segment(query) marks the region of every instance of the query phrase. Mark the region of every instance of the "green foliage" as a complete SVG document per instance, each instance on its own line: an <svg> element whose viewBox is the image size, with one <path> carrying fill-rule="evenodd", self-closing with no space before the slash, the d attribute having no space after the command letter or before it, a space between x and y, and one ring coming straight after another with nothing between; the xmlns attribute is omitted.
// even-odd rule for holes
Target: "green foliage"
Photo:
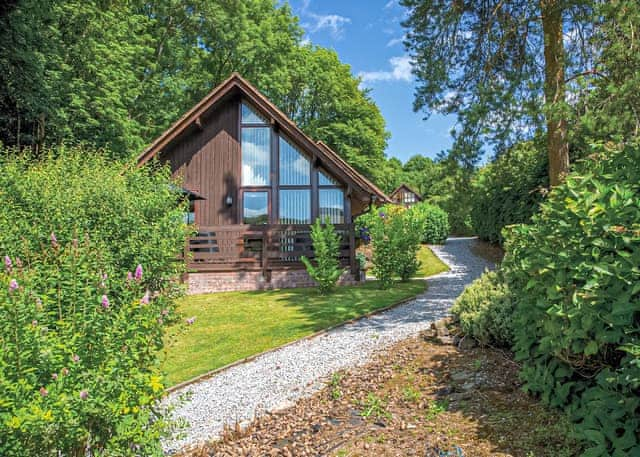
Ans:
<svg viewBox="0 0 640 457"><path fill-rule="evenodd" d="M372 272L379 281L381 288L386 289L392 286L395 277L399 277L403 281L407 281L414 276L420 265L417 259L417 254L420 247L424 223L420 213L408 210L397 205L387 205L381 208L373 208L370 212L360 216L356 222L358 226L370 235L373 251L371 260L373 265Z"/></svg>
<svg viewBox="0 0 640 457"><path fill-rule="evenodd" d="M639 324L640 294L640 198L640 146L626 143L619 147L598 147L595 154L562 184L553 190L530 225L513 227L506 238L507 254L503 263L504 275L510 289L518 292L514 330L516 356L522 363L522 375L529 391L539 393L544 400L552 405L568 407L578 425L578 430L591 447L585 452L589 456L640 454L640 328Z"/></svg>
<svg viewBox="0 0 640 457"><path fill-rule="evenodd" d="M301 260L304 264L309 274L318 284L319 290L321 294L325 294L334 289L339 278L343 271L340 267L339 259L341 238L327 218L324 224L317 218L311 228L311 236L313 244L315 267L307 257L302 256Z"/></svg>
<svg viewBox="0 0 640 457"><path fill-rule="evenodd" d="M103 245L85 239L64 243L53 240L37 251L23 251L23 257L5 257L5 267L0 273L0 411L0 453L4 456L39 456L84 455L90 447L92 455L162 455L159 439L166 425L156 408L164 389L162 378L158 371L157 354L162 347L163 319L169 304L165 296L152 297L145 291L142 268L137 269L135 278L127 279L127 271L115 269L102 255Z"/></svg>
<svg viewBox="0 0 640 457"><path fill-rule="evenodd" d="M447 213L437 206L425 202L421 202L411 207L410 211L417 213L419 218L424 221L422 236L421 242L431 244L444 244L449 234L450 230Z"/></svg>
<svg viewBox="0 0 640 457"><path fill-rule="evenodd" d="M525 142L518 144L501 155L493 162L480 169L472 181L471 204L471 219L475 233L482 239L495 243L503 243L501 232L505 226L522 223L528 223L532 215L536 212L548 186L547 159L546 153L542 147L537 147L534 142Z"/></svg>
<svg viewBox="0 0 640 457"><path fill-rule="evenodd" d="M184 270L184 264L176 259L184 248L186 228L182 222L184 210L179 203L180 196L169 182L170 171L165 167L149 167L137 168L129 163L108 160L99 151L89 148L70 148L62 147L45 150L40 160L8 149L0 152L0 220L0 251L12 256L24 257L25 253L37 251L43 243L47 243L52 231L61 242L88 235L92 241L100 244L104 260L120 271L125 271L133 265L143 264L148 272L149 287L157 291L171 286L171 282Z"/></svg>
<svg viewBox="0 0 640 457"><path fill-rule="evenodd" d="M482 276L469 285L457 299L450 312L459 318L461 328L466 335L470 335L484 345L488 345L511 348L513 344L513 328L514 298L498 272L485 272Z"/></svg>

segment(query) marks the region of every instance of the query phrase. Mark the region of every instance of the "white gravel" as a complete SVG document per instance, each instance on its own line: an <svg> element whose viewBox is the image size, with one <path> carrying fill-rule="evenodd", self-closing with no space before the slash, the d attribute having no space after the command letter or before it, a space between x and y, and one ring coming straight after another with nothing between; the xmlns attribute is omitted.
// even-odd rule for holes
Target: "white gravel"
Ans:
<svg viewBox="0 0 640 457"><path fill-rule="evenodd" d="M164 443L165 452L171 453L183 448L216 438L225 424L233 426L236 422L243 423L265 412L285 408L300 398L311 394L323 387L323 380L337 370L364 364L377 352L393 343L411 336L429 327L430 323L446 315L453 302L467 284L477 277L487 268L492 268L491 263L472 254L470 247L475 238L450 238L445 246L433 246L433 250L452 270L429 278L427 291L411 302L381 313L338 328L312 339L302 341L259 357L247 363L235 366L213 377L171 393L168 402L175 402L180 395L188 394L188 400L177 404L172 416L189 424L181 434L182 438Z"/></svg>

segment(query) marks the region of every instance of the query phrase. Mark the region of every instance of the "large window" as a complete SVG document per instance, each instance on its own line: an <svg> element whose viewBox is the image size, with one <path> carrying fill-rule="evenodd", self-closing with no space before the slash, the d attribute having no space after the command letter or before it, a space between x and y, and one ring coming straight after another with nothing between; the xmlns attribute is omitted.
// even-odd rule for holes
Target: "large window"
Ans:
<svg viewBox="0 0 640 457"><path fill-rule="evenodd" d="M338 183L321 170L322 171L318 171L319 197L319 213L318 215L323 222L327 216L332 224L341 224L345 222L344 207L344 192L338 187Z"/></svg>
<svg viewBox="0 0 640 457"><path fill-rule="evenodd" d="M271 152L270 141L271 129L268 127L246 127L242 126L242 186L266 186L270 185Z"/></svg>
<svg viewBox="0 0 640 457"><path fill-rule="evenodd" d="M268 202L268 191L258 191L254 192L250 191L245 191L243 194L243 224L268 224L268 211L269 207Z"/></svg>
<svg viewBox="0 0 640 457"><path fill-rule="evenodd" d="M279 181L281 185L310 186L310 176L311 172L310 161L285 139L280 136L279 143Z"/></svg>
<svg viewBox="0 0 640 457"><path fill-rule="evenodd" d="M284 224L307 224L311 223L311 189L280 189L279 194L279 223Z"/></svg>
<svg viewBox="0 0 640 457"><path fill-rule="evenodd" d="M309 159L288 141L280 136L279 145L279 213L278 222L282 224L306 224L311 223L312 212L311 201L311 165Z"/></svg>

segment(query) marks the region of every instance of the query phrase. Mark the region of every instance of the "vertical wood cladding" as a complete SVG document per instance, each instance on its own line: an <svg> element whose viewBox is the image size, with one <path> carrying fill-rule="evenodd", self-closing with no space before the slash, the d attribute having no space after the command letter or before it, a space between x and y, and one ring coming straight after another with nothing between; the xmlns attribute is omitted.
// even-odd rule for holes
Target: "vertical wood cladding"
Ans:
<svg viewBox="0 0 640 457"><path fill-rule="evenodd" d="M161 159L170 163L173 176L181 176L186 189L197 192L207 199L195 201L195 221L199 226L227 225L241 223L238 219L239 194L241 159L238 119L239 121L238 100L229 100L216 109L209 117L201 119L202 130L196 124L190 127L161 154ZM227 196L232 197L232 206L226 204Z"/></svg>

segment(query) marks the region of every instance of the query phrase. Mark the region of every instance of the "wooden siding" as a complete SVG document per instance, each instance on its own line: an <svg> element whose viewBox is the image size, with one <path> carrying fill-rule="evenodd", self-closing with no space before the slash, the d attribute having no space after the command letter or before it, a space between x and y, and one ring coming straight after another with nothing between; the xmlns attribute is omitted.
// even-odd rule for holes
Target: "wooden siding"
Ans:
<svg viewBox="0 0 640 457"><path fill-rule="evenodd" d="M182 176L183 186L202 195L206 200L195 201L195 223L202 226L230 225L239 223L239 193L241 158L238 126L239 112L238 99L225 102L208 117L201 120L202 130L193 125L172 143L161 156L162 160L170 163L174 176ZM226 205L226 196L231 196L233 202L231 206Z"/></svg>

